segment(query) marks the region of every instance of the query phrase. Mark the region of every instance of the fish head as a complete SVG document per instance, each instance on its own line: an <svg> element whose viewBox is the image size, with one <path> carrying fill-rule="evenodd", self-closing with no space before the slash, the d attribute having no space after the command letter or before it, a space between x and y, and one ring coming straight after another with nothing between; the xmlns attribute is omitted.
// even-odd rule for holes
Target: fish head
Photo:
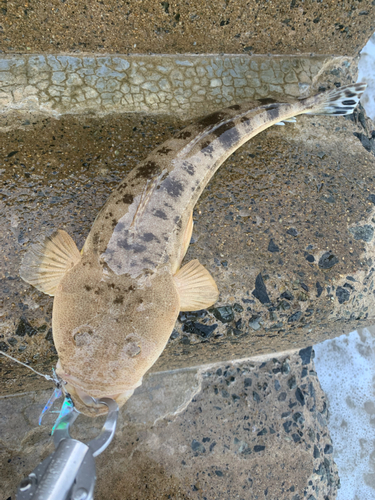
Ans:
<svg viewBox="0 0 375 500"><path fill-rule="evenodd" d="M93 260L83 257L63 278L57 288L54 301L52 322L54 342L59 356L56 373L66 383L65 390L70 394L77 409L86 414L94 416L107 412L107 408L97 403L96 398L107 397L114 399L119 406L123 405L141 383L144 373L154 364L164 348L172 331L180 309L179 296L170 270L166 267L151 274L143 274L135 279L124 275L119 276Z"/></svg>

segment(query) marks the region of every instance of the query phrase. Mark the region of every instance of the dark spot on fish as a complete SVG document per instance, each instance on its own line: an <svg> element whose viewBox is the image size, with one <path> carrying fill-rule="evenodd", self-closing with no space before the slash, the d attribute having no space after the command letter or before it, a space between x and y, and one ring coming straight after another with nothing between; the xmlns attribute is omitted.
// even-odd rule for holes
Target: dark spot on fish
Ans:
<svg viewBox="0 0 375 500"><path fill-rule="evenodd" d="M345 92L345 96L349 98L357 96L355 95L357 94L349 90L346 90Z"/></svg>
<svg viewBox="0 0 375 500"><path fill-rule="evenodd" d="M241 123L248 122L251 120L248 118L249 117L243 116L240 121Z"/></svg>
<svg viewBox="0 0 375 500"><path fill-rule="evenodd" d="M342 104L346 106L351 106L356 104L356 101L354 100L344 100L346 101L342 101Z"/></svg>
<svg viewBox="0 0 375 500"><path fill-rule="evenodd" d="M195 169L193 165L189 163L184 163L182 169L192 176L194 175L195 171Z"/></svg>
<svg viewBox="0 0 375 500"><path fill-rule="evenodd" d="M128 204L130 205L133 201L134 200L134 196L131 194L125 194L122 199L123 203Z"/></svg>
<svg viewBox="0 0 375 500"><path fill-rule="evenodd" d="M128 291L134 291L135 289L136 288L132 285L130 285L128 289Z"/></svg>
<svg viewBox="0 0 375 500"><path fill-rule="evenodd" d="M237 129L235 123L232 121L230 121L220 126L212 132L219 138L219 139L222 144L226 147L230 147L240 140L240 134Z"/></svg>
<svg viewBox="0 0 375 500"><path fill-rule="evenodd" d="M118 219L113 219L112 222L112 227L114 228L116 226L118 221L116 220Z"/></svg>
<svg viewBox="0 0 375 500"><path fill-rule="evenodd" d="M256 100L261 103L263 105L272 104L278 102L274 99L270 98L261 98Z"/></svg>
<svg viewBox="0 0 375 500"><path fill-rule="evenodd" d="M155 161L151 160L147 162L142 166L137 169L137 172L135 178L149 178L156 174L160 172L160 168Z"/></svg>
<svg viewBox="0 0 375 500"><path fill-rule="evenodd" d="M267 110L267 114L269 119L272 120L278 119L280 114L280 109L278 106Z"/></svg>
<svg viewBox="0 0 375 500"><path fill-rule="evenodd" d="M137 243L131 244L129 244L126 239L122 239L124 240L118 240L117 245L117 246L126 250L130 250L134 252L135 253L141 253L145 251L146 250L146 246Z"/></svg>
<svg viewBox="0 0 375 500"><path fill-rule="evenodd" d="M175 137L178 139L186 139L191 137L192 136L192 132L188 130L182 130L182 131L178 133Z"/></svg>
<svg viewBox="0 0 375 500"><path fill-rule="evenodd" d="M201 149L203 153L211 156L214 149L214 148L211 141L206 141L201 145Z"/></svg>
<svg viewBox="0 0 375 500"><path fill-rule="evenodd" d="M123 183L121 183L118 187L117 185L117 190L121 192L122 191L127 187L127 183L125 182Z"/></svg>
<svg viewBox="0 0 375 500"><path fill-rule="evenodd" d="M90 291L92 288L90 286L86 285L84 285L84 288L88 291Z"/></svg>
<svg viewBox="0 0 375 500"><path fill-rule="evenodd" d="M174 219L174 222L177 223L180 219L179 215L178 217L177 215Z"/></svg>
<svg viewBox="0 0 375 500"><path fill-rule="evenodd" d="M241 109L241 106L239 104L236 104L229 106L228 109L236 110L236 111Z"/></svg>
<svg viewBox="0 0 375 500"><path fill-rule="evenodd" d="M97 289L93 292L97 295L100 295L100 291L101 290Z"/></svg>
<svg viewBox="0 0 375 500"><path fill-rule="evenodd" d="M117 296L114 301L113 303L116 304L123 304L124 297L122 296Z"/></svg>
<svg viewBox="0 0 375 500"><path fill-rule="evenodd" d="M164 146L165 147L163 147L156 151L158 154L167 155L170 151L171 153L172 149Z"/></svg>
<svg viewBox="0 0 375 500"><path fill-rule="evenodd" d="M109 285L108 283L108 288L110 288L114 289L115 288L115 284L114 283L110 283Z"/></svg>
<svg viewBox="0 0 375 500"><path fill-rule="evenodd" d="M164 211L160 210L157 210L154 212L154 216L160 218L164 220L167 220L167 216Z"/></svg>
<svg viewBox="0 0 375 500"><path fill-rule="evenodd" d="M171 197L177 197L181 195L183 191L183 186L182 182L176 179L171 179L169 176L163 183L163 187Z"/></svg>
<svg viewBox="0 0 375 500"><path fill-rule="evenodd" d="M142 262L145 264L153 265L154 264L153 261L146 257L142 259Z"/></svg>
<svg viewBox="0 0 375 500"><path fill-rule="evenodd" d="M203 118L199 121L200 124L204 126L209 126L214 125L219 123L224 119L226 115L221 111L217 111L217 112L211 114Z"/></svg>
<svg viewBox="0 0 375 500"><path fill-rule="evenodd" d="M157 238L154 234L150 233L144 233L142 237L142 240L146 242L152 241L153 240L157 240Z"/></svg>
<svg viewBox="0 0 375 500"><path fill-rule="evenodd" d="M93 237L93 245L96 246L98 245L100 238L99 233L95 233Z"/></svg>

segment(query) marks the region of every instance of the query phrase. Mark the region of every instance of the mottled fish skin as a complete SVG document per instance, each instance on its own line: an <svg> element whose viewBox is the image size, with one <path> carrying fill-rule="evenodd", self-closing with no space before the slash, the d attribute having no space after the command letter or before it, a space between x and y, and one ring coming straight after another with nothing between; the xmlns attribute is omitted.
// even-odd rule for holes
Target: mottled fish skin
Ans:
<svg viewBox="0 0 375 500"><path fill-rule="evenodd" d="M180 297L174 275L180 266L189 230L192 211L203 190L215 172L230 154L256 134L278 122L308 112L320 111L327 98L318 95L303 100L281 103L259 101L231 106L208 116L183 130L159 147L133 170L114 190L96 219L82 250L81 260L64 274L56 289L53 313L53 335L59 358L57 373L64 379L78 409L87 414L96 415L106 410L90 402L90 397L113 397L122 405L140 384L143 376L160 355L168 340L180 310Z"/></svg>
<svg viewBox="0 0 375 500"><path fill-rule="evenodd" d="M111 195L95 222L84 247L84 252L93 251L100 255L101 263L106 263L111 270L118 275L127 274L134 278L140 275L146 270L153 272L161 265L169 263L180 243L181 235L194 206L205 187L215 172L230 154L252 137L275 123L304 112L306 106L300 101L292 103L272 103L264 104L259 101L249 104L235 105L201 119L199 122L186 128L159 147L124 179ZM146 206L137 212L138 207L146 197Z"/></svg>

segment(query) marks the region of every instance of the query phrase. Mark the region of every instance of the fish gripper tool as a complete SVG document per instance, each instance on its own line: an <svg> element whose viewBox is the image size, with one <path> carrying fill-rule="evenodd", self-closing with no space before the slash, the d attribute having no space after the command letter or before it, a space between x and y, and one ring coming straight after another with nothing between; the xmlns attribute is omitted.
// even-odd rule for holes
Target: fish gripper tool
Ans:
<svg viewBox="0 0 375 500"><path fill-rule="evenodd" d="M109 398L101 398L96 401L108 407L108 413L102 429L98 436L86 444L70 437L69 428L74 422L79 414L77 410L73 408L71 412L59 419L53 435L54 443L56 450L42 462L25 478L21 482L18 488L16 498L18 500L93 500L93 496L96 479L96 471L94 458L104 451L110 443L115 433L119 409L117 403Z"/></svg>

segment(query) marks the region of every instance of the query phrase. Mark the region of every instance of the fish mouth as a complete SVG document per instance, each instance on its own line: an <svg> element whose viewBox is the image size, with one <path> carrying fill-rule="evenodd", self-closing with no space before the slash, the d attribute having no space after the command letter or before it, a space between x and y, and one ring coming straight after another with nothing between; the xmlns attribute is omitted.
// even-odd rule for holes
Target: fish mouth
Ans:
<svg viewBox="0 0 375 500"><path fill-rule="evenodd" d="M106 405L101 404L97 400L103 397L113 399L117 404L121 408L134 392L135 388L129 389L123 391L119 388L109 388L108 392L100 390L92 391L86 391L82 386L78 378L70 374L68 375L62 368L60 361L58 361L56 368L56 373L65 383L63 387L64 391L70 395L73 401L75 407L79 412L91 417L106 414L108 410Z"/></svg>

